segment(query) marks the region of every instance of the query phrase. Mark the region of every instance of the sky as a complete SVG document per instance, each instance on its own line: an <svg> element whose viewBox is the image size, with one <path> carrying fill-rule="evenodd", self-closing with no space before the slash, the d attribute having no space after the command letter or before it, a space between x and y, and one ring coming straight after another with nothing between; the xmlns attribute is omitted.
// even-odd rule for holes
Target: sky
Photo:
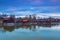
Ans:
<svg viewBox="0 0 60 40"><path fill-rule="evenodd" d="M19 15L20 16L34 14L49 14L47 15L53 14L56 16L57 13L57 16L60 16L60 0L0 0L0 14L4 14L13 15ZM52 15L52 16L53 16L54 15Z"/></svg>

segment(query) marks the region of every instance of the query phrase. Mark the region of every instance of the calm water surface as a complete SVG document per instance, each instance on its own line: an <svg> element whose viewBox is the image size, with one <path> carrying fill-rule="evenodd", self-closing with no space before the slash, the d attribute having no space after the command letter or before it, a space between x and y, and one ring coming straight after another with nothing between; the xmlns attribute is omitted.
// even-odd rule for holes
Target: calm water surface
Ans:
<svg viewBox="0 0 60 40"><path fill-rule="evenodd" d="M49 25L40 25L40 26L37 26L37 25L23 25L23 26L12 26L12 27L9 27L9 26L0 26L0 40L48 40L48 39L50 40L54 38L55 39L56 38L56 39L59 39L60 38L60 25L52 25L52 26L51 25L50 26ZM50 27L51 26L51 27Z"/></svg>

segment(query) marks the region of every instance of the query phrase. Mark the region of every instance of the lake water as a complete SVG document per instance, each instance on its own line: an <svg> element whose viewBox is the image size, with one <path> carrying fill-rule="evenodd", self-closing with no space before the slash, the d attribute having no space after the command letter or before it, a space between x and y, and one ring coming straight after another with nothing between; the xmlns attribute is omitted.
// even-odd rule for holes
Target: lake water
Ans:
<svg viewBox="0 0 60 40"><path fill-rule="evenodd" d="M0 26L0 40L59 40L60 38L60 25L54 25L50 27L49 25L49 27L45 25L44 26L42 25L39 26L35 25L25 25L21 26L11 26L13 27L5 26Z"/></svg>

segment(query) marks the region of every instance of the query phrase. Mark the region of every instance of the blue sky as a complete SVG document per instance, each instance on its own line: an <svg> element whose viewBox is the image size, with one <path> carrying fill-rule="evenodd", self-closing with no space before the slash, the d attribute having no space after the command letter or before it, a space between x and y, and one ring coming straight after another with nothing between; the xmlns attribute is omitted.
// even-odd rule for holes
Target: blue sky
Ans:
<svg viewBox="0 0 60 40"><path fill-rule="evenodd" d="M4 14L9 14L22 15L35 14L39 14L41 13L46 14L50 14L48 13L52 14L53 13L60 14L60 0L0 0L0 14L6 13Z"/></svg>

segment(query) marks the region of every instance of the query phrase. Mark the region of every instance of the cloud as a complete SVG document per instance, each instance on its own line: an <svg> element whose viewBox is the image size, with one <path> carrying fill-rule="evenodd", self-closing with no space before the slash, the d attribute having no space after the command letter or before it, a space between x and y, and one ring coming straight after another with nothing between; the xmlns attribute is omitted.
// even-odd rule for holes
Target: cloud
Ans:
<svg viewBox="0 0 60 40"><path fill-rule="evenodd" d="M56 18L60 18L60 13L40 13L36 15L37 19L38 17L43 18L47 18L51 17Z"/></svg>
<svg viewBox="0 0 60 40"><path fill-rule="evenodd" d="M28 11L17 11L12 13L16 14L14 15L23 15L21 16L25 15L29 15L34 14L32 12Z"/></svg>
<svg viewBox="0 0 60 40"><path fill-rule="evenodd" d="M60 13L39 13L40 15L49 16L60 16Z"/></svg>
<svg viewBox="0 0 60 40"><path fill-rule="evenodd" d="M54 2L55 3L59 2L59 0L50 0L50 2Z"/></svg>
<svg viewBox="0 0 60 40"><path fill-rule="evenodd" d="M60 6L60 0L0 0L0 6L6 7L4 6L8 7L6 6L18 6L20 7L23 6L21 7L26 6L39 6L37 7L44 6Z"/></svg>
<svg viewBox="0 0 60 40"><path fill-rule="evenodd" d="M47 7L23 7L19 8L21 7L16 7L8 8L7 11L15 11L13 12L18 11L26 11L37 12L46 13L50 12L49 13L55 12L53 13L60 12L60 6L49 6Z"/></svg>
<svg viewBox="0 0 60 40"><path fill-rule="evenodd" d="M44 14L48 14L55 13L51 15L55 15L59 14L58 17L60 14L60 7L58 6L49 6L47 7L9 7L4 9L0 11L1 13L0 14L4 14L3 13L11 15L11 14L23 16L21 15L27 15L36 14L40 14L40 13ZM58 14L55 14L56 13Z"/></svg>
<svg viewBox="0 0 60 40"><path fill-rule="evenodd" d="M39 0L30 0L30 3L33 5L38 5L36 6L41 5L43 4L43 1Z"/></svg>
<svg viewBox="0 0 60 40"><path fill-rule="evenodd" d="M3 12L0 12L0 16L2 13Z"/></svg>

